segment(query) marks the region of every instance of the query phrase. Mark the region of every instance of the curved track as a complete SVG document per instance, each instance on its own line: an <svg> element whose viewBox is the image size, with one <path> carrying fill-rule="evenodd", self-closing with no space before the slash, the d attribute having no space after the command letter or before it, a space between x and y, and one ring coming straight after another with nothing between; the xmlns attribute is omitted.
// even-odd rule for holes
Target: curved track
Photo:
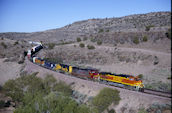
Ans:
<svg viewBox="0 0 172 113"><path fill-rule="evenodd" d="M171 92L156 91L158 90L146 89L145 87L144 92L141 92L141 93L150 94L151 95L161 96L161 97L170 98L171 99ZM105 83L99 82L100 84L105 84ZM113 86L114 87L122 88L117 86ZM109 84L106 84L106 85L110 86ZM52 71L54 70L48 69ZM30 61L29 59L30 62L33 63L33 62ZM41 67L46 68L42 66ZM37 63L36 65L38 65ZM72 75L70 75L71 77ZM75 78L76 76L74 76ZM83 78L81 78L82 80ZM124 89L123 87L122 89ZM39 65L40 66L40 65ZM47 68L46 69L47 69ZM90 80L91 81L91 80Z"/></svg>

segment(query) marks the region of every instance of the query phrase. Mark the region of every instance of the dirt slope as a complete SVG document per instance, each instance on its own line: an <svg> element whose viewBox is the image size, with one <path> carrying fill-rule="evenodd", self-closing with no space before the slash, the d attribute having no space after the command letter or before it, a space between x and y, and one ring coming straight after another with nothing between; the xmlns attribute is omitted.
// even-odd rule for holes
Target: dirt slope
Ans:
<svg viewBox="0 0 172 113"><path fill-rule="evenodd" d="M5 59L0 59L0 85L3 85L7 80L16 78L16 77L20 75L20 71L23 67L23 65L19 64L16 62L4 62Z"/></svg>

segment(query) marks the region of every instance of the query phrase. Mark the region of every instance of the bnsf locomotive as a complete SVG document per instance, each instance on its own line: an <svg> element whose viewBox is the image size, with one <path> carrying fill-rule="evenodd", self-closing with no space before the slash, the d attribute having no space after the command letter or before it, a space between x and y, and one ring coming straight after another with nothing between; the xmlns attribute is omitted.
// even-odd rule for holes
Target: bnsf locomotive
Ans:
<svg viewBox="0 0 172 113"><path fill-rule="evenodd" d="M34 54L43 48L42 44L38 44L40 45L34 47L30 50L28 50L27 55L31 62L32 61L34 63L49 69L55 71L61 71L66 72L74 76L85 79L88 79L105 83L109 85L110 85L118 86L126 88L140 91L144 91L144 86L141 80L137 77L135 77L131 75L119 74L104 72L100 72L96 69L91 68L89 69L85 69L77 67L69 66L71 65L66 65L61 63L57 63L49 62L40 58L33 56Z"/></svg>

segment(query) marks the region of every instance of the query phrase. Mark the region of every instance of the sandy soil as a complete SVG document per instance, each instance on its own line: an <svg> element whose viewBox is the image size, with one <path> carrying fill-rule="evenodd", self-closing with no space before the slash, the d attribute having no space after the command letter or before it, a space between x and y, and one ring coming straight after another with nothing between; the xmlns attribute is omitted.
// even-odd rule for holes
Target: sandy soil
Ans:
<svg viewBox="0 0 172 113"><path fill-rule="evenodd" d="M21 64L16 63L18 62L4 62L5 59L0 59L0 85L2 85L9 79L13 79L17 77L17 75L18 77L21 69L22 69L23 65Z"/></svg>

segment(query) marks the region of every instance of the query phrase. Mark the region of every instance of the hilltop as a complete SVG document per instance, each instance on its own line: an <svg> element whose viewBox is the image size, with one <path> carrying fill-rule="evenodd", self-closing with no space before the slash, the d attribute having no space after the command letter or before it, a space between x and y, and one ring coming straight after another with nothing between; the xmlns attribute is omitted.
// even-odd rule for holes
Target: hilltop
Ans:
<svg viewBox="0 0 172 113"><path fill-rule="evenodd" d="M61 28L43 31L42 32L24 33L10 32L12 33L0 33L0 37L8 38L13 39L23 39L36 40L50 42L56 42L58 43L62 41L74 41L77 37L81 37L82 38L86 37L91 38L89 37L101 38L102 41L109 43L112 41L113 44L115 42L111 40L120 41L118 42L122 43L126 40L130 40L132 36L141 36L145 35L152 36L153 33L154 35L155 36L151 37L152 39L156 38L160 38L164 37L164 33L169 29L171 21L171 12L153 12L155 13L140 14L125 16L124 17L99 19L91 19L75 22L72 24L67 25ZM102 38L105 37L107 38Z"/></svg>

